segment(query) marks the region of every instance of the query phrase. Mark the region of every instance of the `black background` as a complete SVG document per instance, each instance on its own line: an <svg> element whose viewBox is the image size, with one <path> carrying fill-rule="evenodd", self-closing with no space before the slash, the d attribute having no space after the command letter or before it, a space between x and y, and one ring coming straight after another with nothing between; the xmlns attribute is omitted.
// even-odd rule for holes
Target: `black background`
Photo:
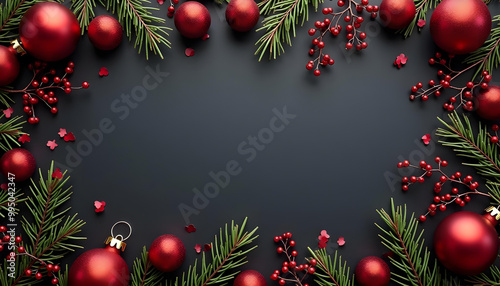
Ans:
<svg viewBox="0 0 500 286"><path fill-rule="evenodd" d="M294 233L301 260L306 254L306 246L317 247L318 234L324 229L330 234L329 251L337 249L353 270L360 258L371 255L379 256L388 251L381 245L376 224L383 223L375 209L389 208L391 196L399 204L407 204L410 212L424 213L433 196L433 179L404 193L400 189L401 172L395 167L398 161L409 158L415 163L423 159L431 162L436 155L450 162L449 173L459 170L474 175L473 170L459 165L462 161L450 149L440 146L432 132L441 125L436 118L446 116L441 104L452 94L449 90L443 98L412 102L408 100L410 87L420 81L424 83L436 77L437 68L426 63L437 50L431 39L428 26L406 39L382 28L377 21L368 21L363 25L368 35L369 48L360 53L345 53L345 38L329 38L326 43L329 54L336 60L335 65L322 70L323 74L318 78L306 69L311 38L307 33L315 21L324 19L322 12L310 13L309 22L299 29L291 47L275 61L257 60L254 44L262 34L251 32L242 34L233 32L224 20L224 7L205 2L212 16L209 40L184 40L175 29L170 33L171 49L162 48L165 60L151 54L148 62L144 53L139 54L125 37L118 50L106 53L95 50L85 34L70 59L77 65L70 81L75 85L88 80L90 89L59 95L59 114L53 116L42 105L36 109L41 124L27 127L33 141L22 145L35 155L38 167L47 170L52 160L69 167L74 194L68 205L87 222L82 233L88 239L83 242L84 249L67 256L64 261L70 264L85 250L102 247L112 225L118 220L127 220L134 228L123 256L131 269L133 259L159 235L170 233L182 238L187 250L187 258L178 274L187 269L199 255L193 250L194 244L210 243L221 226L232 220L239 223L247 216L249 228L259 226L258 248L249 255L249 262L242 269L257 269L267 278L275 269L279 269L284 257L276 254L273 237L287 231ZM188 234L184 229L186 223L177 207L182 203L192 206L193 190L213 181L209 173L224 170L229 160L239 161L242 171L197 215L192 215L189 222L197 226L197 232ZM283 110L297 116L249 163L238 151L238 145L268 126L274 109ZM113 102L142 84L148 67L170 73L123 121L110 107ZM76 167L66 161L69 148L76 151L81 141L88 141L83 131L96 129L103 118L109 118L115 127ZM429 247L434 229L441 219L460 208L453 206L444 213L440 213L423 224ZM480 212L488 203L487 199L475 197L464 209ZM76 143L67 143L58 137L59 127L75 133ZM408 55L408 62L400 71L391 64L400 53ZM104 213L95 214L93 204L95 200L107 201ZM426 133L432 133L432 142L426 148L419 139ZM25 68L24 73L15 84L21 88L30 78ZM165 17L168 5L150 4L159 8L155 15ZM60 145L53 152L46 146L47 140L54 140ZM195 57L185 57L185 47L195 48ZM109 76L100 78L98 72L101 67L109 68ZM335 241L342 235L347 244L339 249ZM493 15L500 9L497 2L488 5ZM14 108L16 114L23 113L19 98ZM320 7L336 7L336 2L328 1ZM33 59L24 57L22 63L24 67ZM100 6L96 14L108 14ZM471 77L467 75L460 78L463 84ZM172 19L167 18L167 26L174 27ZM386 179L388 174L395 178L395 183Z"/></svg>

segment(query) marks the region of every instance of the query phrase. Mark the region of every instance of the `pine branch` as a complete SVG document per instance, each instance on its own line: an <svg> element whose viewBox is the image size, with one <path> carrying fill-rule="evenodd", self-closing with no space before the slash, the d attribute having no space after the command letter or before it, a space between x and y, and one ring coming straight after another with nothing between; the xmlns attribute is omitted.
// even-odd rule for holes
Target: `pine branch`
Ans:
<svg viewBox="0 0 500 286"><path fill-rule="evenodd" d="M473 163L464 163L464 165L472 166L477 170L478 174L483 176L494 182L500 182L500 160L496 145L490 142L488 135L487 128L480 123L477 133L477 137L474 136L474 132L468 118L464 114L462 122L457 113L455 112L448 115L452 123L447 123L443 120L438 118L446 127L446 129L441 128L437 128L436 135L446 138L446 141L442 140L439 141L442 145L450 147L460 156L472 159L477 162Z"/></svg>
<svg viewBox="0 0 500 286"><path fill-rule="evenodd" d="M0 89L0 104L1 104L7 108L11 107L10 106L10 103L14 103L14 101L10 96L8 91ZM2 42L2 37L0 34L0 42Z"/></svg>
<svg viewBox="0 0 500 286"><path fill-rule="evenodd" d="M163 56L161 52L160 45L163 44L170 48L170 42L164 37L169 35L167 31L172 29L170 28L152 24L155 23L164 24L165 20L161 18L153 16L151 11L160 9L156 8L143 6L146 3L151 3L147 0L109 0L105 3L101 0L101 3L106 6L106 9L117 15L119 21L122 25L130 41L132 40L132 30L136 36L134 48L138 48L139 54L143 48L146 54L146 58L149 59L149 51L159 55L163 60Z"/></svg>
<svg viewBox="0 0 500 286"><path fill-rule="evenodd" d="M95 0L72 0L71 9L76 16L80 24L82 36L84 34L87 29L89 25L91 20L95 17L94 9L95 5L96 7Z"/></svg>
<svg viewBox="0 0 500 286"><path fill-rule="evenodd" d="M412 21L407 27L402 29L397 32L402 33L403 33L405 38L409 37L412 33L419 19L420 20L426 20L426 15L428 10L430 9L434 9L442 0L414 0L415 5L416 9L416 13L415 16Z"/></svg>
<svg viewBox="0 0 500 286"><path fill-rule="evenodd" d="M22 225L27 238L25 247L27 252L47 263L53 263L62 258L69 252L82 247L74 242L85 238L77 235L85 223L81 220L76 218L76 214L72 215L68 215L70 208L61 209L62 205L69 200L71 196L70 187L64 187L68 180L69 176L64 179L53 178L52 175L54 171L54 163L52 162L47 178L43 178L42 172L40 169L40 180L37 186L33 180L30 188L32 196L27 199L26 205L30 212L32 217L31 221L24 216L22 218ZM26 256L20 256L20 265L16 268L17 278L9 285L29 285L33 282L32 278L24 276L24 270L39 266L37 261L30 259Z"/></svg>
<svg viewBox="0 0 500 286"><path fill-rule="evenodd" d="M496 266L494 265L490 267L489 276L486 271L477 276L471 277L467 279L466 280L466 281L474 284L475 286L490 285L500 286L500 269Z"/></svg>
<svg viewBox="0 0 500 286"><path fill-rule="evenodd" d="M60 273L58 286L68 286L68 275L69 271L68 266L67 264L64 271L63 272L61 268L61 273Z"/></svg>
<svg viewBox="0 0 500 286"><path fill-rule="evenodd" d="M446 272L443 277L435 259L432 267L429 263L430 261L430 251L424 247L423 231L418 231L418 221L413 214L407 220L407 213L406 206L403 208L400 206L396 208L391 198L391 207L392 217L383 209L377 211L385 223L388 230L382 226L376 225L383 233L378 236L382 239L382 244L394 253L394 257L390 257L390 263L400 272L392 272L391 275L393 281L401 285L427 286L436 285L453 285L455 282L446 275Z"/></svg>
<svg viewBox="0 0 500 286"><path fill-rule="evenodd" d="M144 247L141 256L134 261L133 267L131 275L131 285L134 286L160 285L160 281L162 281L164 277L164 273L158 270L152 266L148 257L148 253L145 246Z"/></svg>
<svg viewBox="0 0 500 286"><path fill-rule="evenodd" d="M350 277L350 271L349 267L346 267L346 261L342 264L341 256L338 256L336 251L332 262L332 257L328 255L325 249L321 249L314 251L310 248L308 248L313 258L317 260L317 264L316 267L318 271L315 272L315 281L318 285L323 286L354 286L354 277Z"/></svg>
<svg viewBox="0 0 500 286"><path fill-rule="evenodd" d="M257 247L256 245L249 248L245 247L252 243L259 235L255 235L257 227L249 232L245 231L247 219L246 217L241 226L235 225L233 221L229 230L226 223L224 233L221 227L219 237L215 236L214 242L211 246L211 262L208 263L204 252L200 263L196 258L194 265L190 266L187 272L183 273L181 278L178 277L168 285L181 286L195 286L218 285L223 285L234 278L238 272L235 269L246 263L246 255L251 251ZM198 270L198 261L201 266Z"/></svg>
<svg viewBox="0 0 500 286"><path fill-rule="evenodd" d="M267 32L255 43L259 46L254 55L259 55L259 62L265 54L269 51L269 59L276 59L284 50L283 43L286 43L291 46L292 42L292 36L296 37L296 26L300 22L301 25L308 20L309 4L313 6L316 12L319 3L322 3L322 0L269 0L261 4L262 9L261 14L268 15L262 22L263 25L257 31L263 30Z"/></svg>
<svg viewBox="0 0 500 286"><path fill-rule="evenodd" d="M13 213L17 215L19 210L20 209L16 206L20 203L26 201L26 198L22 198L23 194L24 193L20 193L19 189L16 189L14 195L9 194L9 190L0 190L0 217L5 218L9 212L9 207L13 206L8 204L11 203L12 197L14 198L14 202L15 204Z"/></svg>
<svg viewBox="0 0 500 286"><path fill-rule="evenodd" d="M472 79L476 78L478 76L485 70L492 74L493 70L497 68L500 63L500 52L499 48L500 38L500 15L493 16L493 24L494 26L491 31L489 39L483 44L481 48L471 53L464 61L467 64L471 64L477 67ZM497 23L495 27L495 22Z"/></svg>
<svg viewBox="0 0 500 286"><path fill-rule="evenodd" d="M14 148L20 146L20 144L18 140L20 136L27 133L22 132L21 130L26 121L19 122L22 118L21 116L17 116L8 120L4 123L0 123L0 148L5 152ZM0 117L1 120L4 116L4 114L3 113Z"/></svg>

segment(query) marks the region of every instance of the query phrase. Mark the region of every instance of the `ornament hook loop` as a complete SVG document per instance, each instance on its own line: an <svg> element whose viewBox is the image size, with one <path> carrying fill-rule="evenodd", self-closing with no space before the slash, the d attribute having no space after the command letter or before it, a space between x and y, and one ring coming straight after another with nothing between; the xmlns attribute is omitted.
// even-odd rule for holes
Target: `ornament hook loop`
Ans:
<svg viewBox="0 0 500 286"><path fill-rule="evenodd" d="M126 240L131 236L132 232L132 227L128 222L124 221L118 221L112 226L111 231L111 236L116 239L118 239L118 237L122 238L119 240L124 241ZM124 224L128 226L129 230L130 230L128 235L125 237L122 236L124 235L119 234L115 237L113 229L119 224Z"/></svg>

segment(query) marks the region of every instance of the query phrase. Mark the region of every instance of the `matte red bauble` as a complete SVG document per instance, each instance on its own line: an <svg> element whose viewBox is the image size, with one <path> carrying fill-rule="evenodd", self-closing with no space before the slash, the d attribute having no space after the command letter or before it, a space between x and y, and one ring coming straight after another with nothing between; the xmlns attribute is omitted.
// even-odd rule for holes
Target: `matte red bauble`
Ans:
<svg viewBox="0 0 500 286"><path fill-rule="evenodd" d="M8 85L14 81L17 77L19 73L20 66L14 51L7 47L0 45L0 86Z"/></svg>
<svg viewBox="0 0 500 286"><path fill-rule="evenodd" d="M96 49L107 51L112 50L119 46L122 40L123 30L121 25L116 19L111 16L106 15L102 15L97 17L92 20L88 27L88 36L91 42Z"/></svg>
<svg viewBox="0 0 500 286"><path fill-rule="evenodd" d="M20 22L19 31L22 44L24 49L35 58L45 61L58 61L70 55L75 50L81 35L81 31L79 23L75 15L67 8L63 5L55 2L42 2L34 5L26 11Z"/></svg>
<svg viewBox="0 0 500 286"><path fill-rule="evenodd" d="M262 274L254 270L246 270L237 275L237 276L234 281L233 286L267 286L267 284L266 280Z"/></svg>
<svg viewBox="0 0 500 286"><path fill-rule="evenodd" d="M234 30L240 32L246 32L252 29L257 23L259 19L260 12L258 6L254 0L231 0L228 5L226 9L226 19L230 27Z"/></svg>
<svg viewBox="0 0 500 286"><path fill-rule="evenodd" d="M416 11L415 5L413 0L383 0L380 5L380 17L382 21L383 25L391 29L401 29L407 27L415 17Z"/></svg>
<svg viewBox="0 0 500 286"><path fill-rule="evenodd" d="M149 255L149 259L154 267L161 271L166 272L171 272L177 270L181 266L184 261L185 257L185 247L181 240L177 237L173 235L167 234L168 235L163 235L154 240L150 247L148 255Z"/></svg>
<svg viewBox="0 0 500 286"><path fill-rule="evenodd" d="M205 6L198 2L193 1L189 1L180 5L175 13L174 19L174 23L177 29L182 36L193 39L200 38L206 35L211 23L211 17L208 10Z"/></svg>
<svg viewBox="0 0 500 286"><path fill-rule="evenodd" d="M467 211L460 211L448 216L438 225L434 234L434 250L439 261L448 269L460 275L476 275L481 273L490 267L497 257L499 246L499 242L498 235L493 225L482 216L476 213Z"/></svg>
<svg viewBox="0 0 500 286"><path fill-rule="evenodd" d="M485 3L480 0L443 0L436 8L432 14L430 22L430 31L433 39L438 47L451 54L464 54L472 52L480 48L485 41L489 36L492 23L491 15Z"/></svg>
<svg viewBox="0 0 500 286"><path fill-rule="evenodd" d="M479 116L484 119L489 120L500 120L500 86L489 85L487 89L480 89L475 97L476 101L475 100L476 111Z"/></svg>
<svg viewBox="0 0 500 286"><path fill-rule="evenodd" d="M125 248L125 245L122 241L109 237L106 243L111 243L104 248L92 249L81 254L72 264L68 275L68 285L71 286L128 286L129 280L129 270L127 265L123 258L120 256L120 252Z"/></svg>
<svg viewBox="0 0 500 286"><path fill-rule="evenodd" d="M15 148L8 151L0 158L0 170L5 177L11 177L8 173L14 174L14 181L19 182L24 181L28 179L32 176L34 172L36 167L36 163L35 159L31 153L27 150L22 148Z"/></svg>
<svg viewBox="0 0 500 286"><path fill-rule="evenodd" d="M378 257L373 256L369 256L362 259L357 265L355 271L356 280L360 286L385 286L389 284L390 280L390 271L389 267L385 261Z"/></svg>

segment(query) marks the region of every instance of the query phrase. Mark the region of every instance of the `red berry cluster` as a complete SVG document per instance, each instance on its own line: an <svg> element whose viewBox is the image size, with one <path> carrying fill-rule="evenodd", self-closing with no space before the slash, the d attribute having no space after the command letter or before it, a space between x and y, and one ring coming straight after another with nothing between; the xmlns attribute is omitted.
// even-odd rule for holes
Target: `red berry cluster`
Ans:
<svg viewBox="0 0 500 286"><path fill-rule="evenodd" d="M41 102L50 108L51 113L55 114L58 112L58 108L54 106L58 101L55 91L62 90L67 94L71 93L73 89L89 88L89 82L84 82L78 87L74 87L67 77L74 72L75 65L73 62L69 62L65 68L63 76L56 76L56 69L48 69L48 65L44 62L37 61L33 64L29 64L28 68L33 71L33 76L30 83L23 90L17 90L1 89L4 91L11 93L22 93L24 112L28 114L29 117L28 122L31 124L39 123L39 119L35 113L35 106Z"/></svg>
<svg viewBox="0 0 500 286"><path fill-rule="evenodd" d="M179 0L170 0L170 6L168 8L167 17L172 18L174 15L175 11L175 7L174 5L179 3Z"/></svg>
<svg viewBox="0 0 500 286"><path fill-rule="evenodd" d="M498 134L499 126L500 125L494 124L491 127L491 128L494 133L493 135L489 134L488 135L490 139L490 142L497 145L499 147L500 147L499 136Z"/></svg>
<svg viewBox="0 0 500 286"><path fill-rule="evenodd" d="M345 22L345 28L347 41L345 48L349 50L355 47L358 51L367 48L368 44L364 41L367 34L359 30L364 20L362 16L354 14L354 10L359 14L365 10L370 13L372 19L376 19L379 7L370 5L368 0L362 0L360 4L353 0L338 0L337 5L344 9L339 12L334 12L332 7L322 9L323 15L330 15L332 18L326 18L322 21L315 21L315 28L310 29L308 32L310 36L315 36L319 30L319 34L312 41L313 48L308 51L311 56L317 55L315 59L308 62L306 66L307 70L314 70L314 75L318 76L322 73L319 69L320 65L325 66L334 64L334 60L329 55L324 53L323 50L325 46L324 38L328 32L334 36L339 35L343 29L341 22Z"/></svg>
<svg viewBox="0 0 500 286"><path fill-rule="evenodd" d="M429 64L434 65L439 65L445 68L446 72L442 69L438 70L437 74L440 79L439 82L431 79L428 83L429 87L426 89L423 88L423 84L420 82L413 86L411 89L410 101L420 97L422 101L427 101L430 95L434 94L438 98L444 89L451 89L458 92L442 105L445 110L452 111L462 106L465 110L472 111L473 109L473 100L472 102L474 88L479 87L483 89L487 89L492 77L487 71L483 71L479 82L468 81L466 85L461 87L453 86L452 82L464 72L470 69L473 65L466 68L460 71L456 71L451 68L451 62L454 57L452 54L448 56L449 60L448 61L442 57L441 53L437 52L435 57L429 59Z"/></svg>
<svg viewBox="0 0 500 286"><path fill-rule="evenodd" d="M470 195L473 194L488 196L490 195L477 190L479 184L477 181L473 181L473 177L469 175L464 176L459 172L455 172L453 175L449 176L443 172L441 168L447 166L449 163L436 156L435 161L438 165L436 169L425 161L421 161L418 166L410 164L410 162L406 160L397 164L397 168L404 168L409 167L422 170L422 174L418 176L404 177L402 179L402 190L406 192L413 183L422 183L425 181L425 177L431 177L435 173L440 174L440 178L434 185L434 191L435 195L433 201L429 206L426 213L418 218L423 222L426 220L427 215L435 216L437 210L444 211L446 210L447 206L453 202L462 207L471 200ZM461 193L457 187L452 187L451 193L441 194L443 187L447 182L462 185L466 187L469 190Z"/></svg>
<svg viewBox="0 0 500 286"><path fill-rule="evenodd" d="M24 275L28 277L34 274L35 279L39 280L43 278L43 274L40 272L44 269L48 270L47 271L47 277L53 277L50 282L54 285L58 285L60 279L56 278L56 273L60 272L60 266L58 265L49 264L30 254L26 252L26 249L21 245L22 239L20 236L12 237L8 234L4 234L7 232L7 228L4 226L0 226L0 232L3 236L0 241L0 252L4 250L5 246L3 245L8 245L7 249L12 250L16 249L17 253L13 251L8 254L8 259L16 259L17 256L26 255L40 263L40 266L36 269L32 270L28 268L24 270Z"/></svg>
<svg viewBox="0 0 500 286"><path fill-rule="evenodd" d="M274 238L274 242L281 244L277 249L277 253L281 254L285 254L287 259L283 262L281 270L275 270L271 277L272 280L277 281L279 285L284 285L288 282L290 282L297 286L309 286L309 284L303 282L305 278L306 278L308 274L314 274L316 270L315 267L318 262L314 259L309 260L307 264L297 264L296 259L298 252L292 249L296 246L296 242L290 238L292 238L292 234L288 232Z"/></svg>

